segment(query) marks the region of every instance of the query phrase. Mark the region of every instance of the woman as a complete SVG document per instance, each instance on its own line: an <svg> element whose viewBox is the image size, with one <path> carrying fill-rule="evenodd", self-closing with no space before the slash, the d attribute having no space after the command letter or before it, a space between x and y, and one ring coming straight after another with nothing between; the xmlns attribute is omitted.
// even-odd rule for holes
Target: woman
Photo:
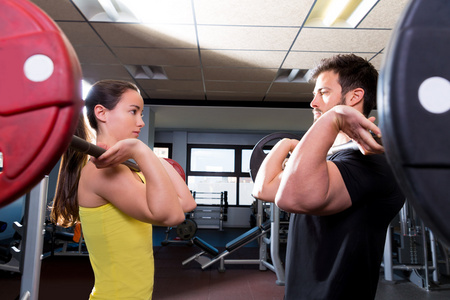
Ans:
<svg viewBox="0 0 450 300"><path fill-rule="evenodd" d="M154 266L152 243L152 224L163 226L174 226L184 221L186 212L193 210L196 205L187 186L181 177L170 164L156 156L151 149L137 138L144 123L142 119L144 104L137 87L129 82L110 80L103 80L93 85L85 101L88 119L91 126L96 132L97 145L109 149L98 158L91 158L87 161L87 156L69 149L63 156L52 213L52 219L62 226L70 226L80 220L83 226L83 232L95 278L95 284L89 299L152 299ZM141 169L141 173L132 171L120 163L129 159L134 159ZM80 121L76 134L83 138L88 137L84 122Z"/></svg>

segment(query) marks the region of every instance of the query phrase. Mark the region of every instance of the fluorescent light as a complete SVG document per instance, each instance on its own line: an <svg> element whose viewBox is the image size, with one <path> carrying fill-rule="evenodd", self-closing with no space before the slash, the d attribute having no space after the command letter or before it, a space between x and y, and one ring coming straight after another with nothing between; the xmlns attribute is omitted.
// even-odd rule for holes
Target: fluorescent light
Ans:
<svg viewBox="0 0 450 300"><path fill-rule="evenodd" d="M106 14L111 20L115 22L116 21L119 19L119 14L111 0L98 0L99 3L102 7Z"/></svg>
<svg viewBox="0 0 450 300"><path fill-rule="evenodd" d="M288 76L287 80L289 81L287 82L292 82L298 74L300 70L301 69L292 69L289 75Z"/></svg>
<svg viewBox="0 0 450 300"><path fill-rule="evenodd" d="M142 67L142 69L146 75L147 75L149 79L152 79L154 77L154 73L150 67L145 65L140 66Z"/></svg>
<svg viewBox="0 0 450 300"><path fill-rule="evenodd" d="M349 4L350 0L333 0L329 5L326 12L323 22L326 26L331 26L343 12L348 4Z"/></svg>
<svg viewBox="0 0 450 300"><path fill-rule="evenodd" d="M377 2L379 0L363 0L351 15L347 20L347 24L348 22L352 27L356 27L360 22L373 7Z"/></svg>

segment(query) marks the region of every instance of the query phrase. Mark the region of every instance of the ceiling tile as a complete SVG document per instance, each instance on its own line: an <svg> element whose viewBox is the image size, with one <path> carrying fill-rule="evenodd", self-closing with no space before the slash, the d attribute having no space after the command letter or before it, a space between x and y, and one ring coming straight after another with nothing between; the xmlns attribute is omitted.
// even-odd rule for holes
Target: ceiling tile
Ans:
<svg viewBox="0 0 450 300"><path fill-rule="evenodd" d="M321 59L330 57L337 53L327 52L317 52L295 51L290 51L283 64L282 68L288 69L292 69L296 68L301 69L311 69L315 67L319 63Z"/></svg>
<svg viewBox="0 0 450 300"><path fill-rule="evenodd" d="M315 0L286 0L282 1L276 0L230 0L226 1L220 0L195 0L195 13L197 24L243 25L295 26L301 26L308 13L309 9Z"/></svg>
<svg viewBox="0 0 450 300"><path fill-rule="evenodd" d="M378 71L380 71L382 67L383 60L385 56L383 52L381 53L380 53L371 58L370 61Z"/></svg>
<svg viewBox="0 0 450 300"><path fill-rule="evenodd" d="M89 64L120 64L120 62L109 49L105 46L97 46L93 47L85 46L76 46L74 48L76 52L79 59L80 63Z"/></svg>
<svg viewBox="0 0 450 300"><path fill-rule="evenodd" d="M213 91L208 91L207 94L207 100L220 101L261 101L264 97L264 93L239 92L235 92Z"/></svg>
<svg viewBox="0 0 450 300"><path fill-rule="evenodd" d="M104 46L104 44L92 28L85 22L57 22L58 26L61 28L64 33L68 38L73 46Z"/></svg>
<svg viewBox="0 0 450 300"><path fill-rule="evenodd" d="M334 52L312 52L294 51L290 51L283 65L283 68L288 69L292 69L296 68L303 69L312 69L316 67L320 63L321 59L332 57L332 56L338 54ZM354 54L362 57L370 61L378 71L380 68L380 61L377 59L371 60L379 54L375 53L363 53L353 52ZM343 52L342 50L341 54L349 53L351 52Z"/></svg>
<svg viewBox="0 0 450 300"><path fill-rule="evenodd" d="M83 75L83 78L87 81L92 84L98 80L109 79L114 79L123 80L134 81L132 77L122 65L113 65L85 64L81 64L82 71Z"/></svg>
<svg viewBox="0 0 450 300"><path fill-rule="evenodd" d="M386 46L392 30L373 30L351 29L306 28L305 28L300 33L292 49L292 50L307 51L349 52L378 52Z"/></svg>
<svg viewBox="0 0 450 300"><path fill-rule="evenodd" d="M285 92L294 93L309 93L311 97L312 96L312 92L314 89L314 84L306 83L294 83L274 82L271 86L269 93L281 93Z"/></svg>
<svg viewBox="0 0 450 300"><path fill-rule="evenodd" d="M32 0L32 2L38 6L51 17L54 21L84 21L83 17L72 3L70 0Z"/></svg>
<svg viewBox="0 0 450 300"><path fill-rule="evenodd" d="M191 91L189 90L198 91L203 91L203 85L201 81L195 81L173 80L153 80L139 79L137 81L143 89L148 90L162 90L185 91Z"/></svg>
<svg viewBox="0 0 450 300"><path fill-rule="evenodd" d="M188 101L189 100L205 100L205 96L203 91L172 91L166 90L168 91L156 90L145 90L145 92L149 95L150 99L159 99L180 100L186 100L187 103Z"/></svg>
<svg viewBox="0 0 450 300"><path fill-rule="evenodd" d="M268 93L264 99L264 102L295 102L304 103L306 107L307 106L308 106L312 99L312 94L310 93Z"/></svg>
<svg viewBox="0 0 450 300"><path fill-rule="evenodd" d="M168 66L163 68L169 80L202 80L201 68L189 67L170 67Z"/></svg>
<svg viewBox="0 0 450 300"><path fill-rule="evenodd" d="M204 68L203 70L205 81L211 80L246 81L264 81L269 82L273 81L277 73L277 69L250 68Z"/></svg>
<svg viewBox="0 0 450 300"><path fill-rule="evenodd" d="M253 68L257 67L264 68L279 68L283 60L286 55L286 51L247 51L225 50L201 50L202 63L203 67L215 67L219 66L224 67L236 67Z"/></svg>
<svg viewBox="0 0 450 300"><path fill-rule="evenodd" d="M206 91L230 91L237 92L235 91L244 92L249 92L266 93L266 92L270 86L270 82L249 82L235 81L231 82L217 81L206 81L205 84Z"/></svg>
<svg viewBox="0 0 450 300"><path fill-rule="evenodd" d="M394 28L399 19L399 17L403 11L410 0L380 0L364 20L359 24L358 28L387 28L391 29Z"/></svg>
<svg viewBox="0 0 450 300"><path fill-rule="evenodd" d="M145 65L164 66L192 66L198 67L200 66L199 59L198 50L190 49L162 49L140 48L112 48L113 51L121 61L123 64Z"/></svg>
<svg viewBox="0 0 450 300"><path fill-rule="evenodd" d="M202 49L231 49L238 50L242 49L247 50L288 50L292 44L292 42L298 32L298 28L266 27L253 27L231 26L197 26L198 34L199 44Z"/></svg>
<svg viewBox="0 0 450 300"><path fill-rule="evenodd" d="M195 29L194 25L155 25L133 24L111 23L92 23L93 26L106 43L113 47L123 47L176 48L197 48L197 43Z"/></svg>

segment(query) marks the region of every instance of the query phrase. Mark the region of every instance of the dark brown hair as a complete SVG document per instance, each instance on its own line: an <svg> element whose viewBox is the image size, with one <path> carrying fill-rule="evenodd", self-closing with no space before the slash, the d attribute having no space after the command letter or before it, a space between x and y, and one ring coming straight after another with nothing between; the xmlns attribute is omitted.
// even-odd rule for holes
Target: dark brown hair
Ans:
<svg viewBox="0 0 450 300"><path fill-rule="evenodd" d="M363 114L367 117L375 106L377 101L376 97L378 73L374 66L364 58L351 54L340 54L329 58L323 59L313 71L312 76L312 80L315 81L321 73L328 71L332 71L339 75L338 81L342 89L342 96L343 96L350 91L357 88L362 88L364 91L364 97Z"/></svg>
<svg viewBox="0 0 450 300"><path fill-rule="evenodd" d="M78 190L78 184L80 177L82 168L86 165L88 158L87 154L78 152L69 147L63 155L61 160L56 190L50 217L52 221L63 227L68 227L72 226L79 221ZM94 109L96 105L101 105L110 110L114 109L123 94L130 89L139 92L137 86L129 82L116 80L103 80L95 83L91 88L85 100L87 118L92 129L97 131L98 127ZM83 114L80 114L78 125L74 134L86 140L91 141L90 133L85 123Z"/></svg>

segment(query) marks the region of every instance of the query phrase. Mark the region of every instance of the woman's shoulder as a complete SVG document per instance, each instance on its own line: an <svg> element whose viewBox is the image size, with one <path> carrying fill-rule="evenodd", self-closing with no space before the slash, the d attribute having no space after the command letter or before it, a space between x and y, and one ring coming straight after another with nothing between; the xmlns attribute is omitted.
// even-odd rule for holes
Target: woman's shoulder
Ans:
<svg viewBox="0 0 450 300"><path fill-rule="evenodd" d="M142 184L142 182L139 178L136 173L132 171L122 164L114 167L103 168L99 169L92 162L88 162L82 170L81 173L78 189L79 197L79 205L86 207L95 207L103 205L112 201L117 198L119 199L126 196L126 191L123 187L128 186L132 186L132 184Z"/></svg>

